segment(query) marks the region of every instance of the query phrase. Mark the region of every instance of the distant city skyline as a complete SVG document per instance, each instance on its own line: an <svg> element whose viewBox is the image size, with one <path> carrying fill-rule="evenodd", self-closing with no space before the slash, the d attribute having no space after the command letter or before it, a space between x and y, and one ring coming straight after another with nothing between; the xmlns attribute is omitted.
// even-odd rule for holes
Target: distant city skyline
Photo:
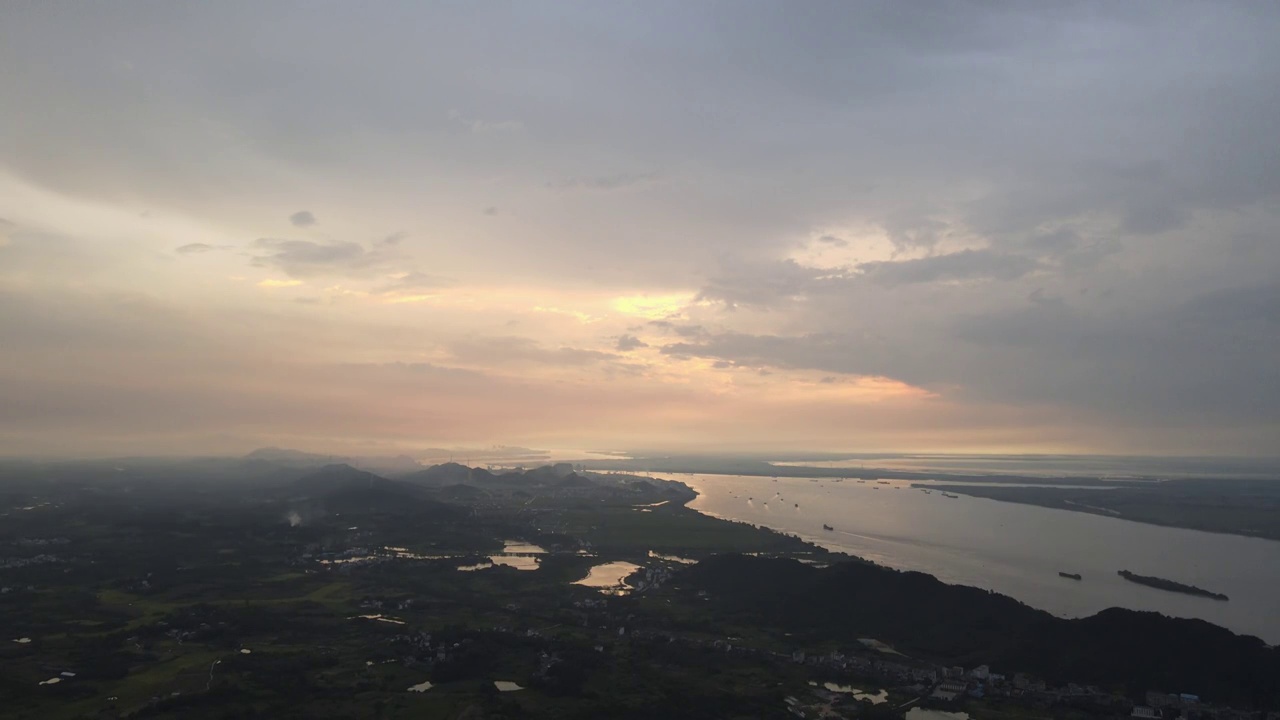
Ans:
<svg viewBox="0 0 1280 720"><path fill-rule="evenodd" d="M1280 120L1280 6L1263 3L640 3L551 2L496 4L229 2L196 4L37 2L0 6L0 391L0 455L226 454L272 445L337 454L394 454L432 447L508 445L599 450L1097 453L1136 455L1275 455L1280 432Z"/></svg>

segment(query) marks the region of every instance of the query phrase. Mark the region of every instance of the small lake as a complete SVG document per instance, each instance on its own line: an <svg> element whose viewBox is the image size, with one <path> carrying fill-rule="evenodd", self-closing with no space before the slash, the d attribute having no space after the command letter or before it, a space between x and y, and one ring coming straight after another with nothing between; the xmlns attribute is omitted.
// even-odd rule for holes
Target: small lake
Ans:
<svg viewBox="0 0 1280 720"><path fill-rule="evenodd" d="M509 692L523 690L525 688L512 681L494 681L494 685L497 690L501 692Z"/></svg>
<svg viewBox="0 0 1280 720"><path fill-rule="evenodd" d="M379 614L367 614L354 616L348 619L364 619L399 625L406 625L405 621L399 619L393 618ZM241 652L248 654L247 652L243 651Z"/></svg>
<svg viewBox="0 0 1280 720"><path fill-rule="evenodd" d="M505 540L503 553L509 554L513 553L530 554L546 554L547 550L537 545L517 540Z"/></svg>
<svg viewBox="0 0 1280 720"><path fill-rule="evenodd" d="M642 568L638 565L623 561L616 561L593 566L590 570L588 576L573 583L579 585L595 588L606 594L624 594L630 590L622 580Z"/></svg>
<svg viewBox="0 0 1280 720"><path fill-rule="evenodd" d="M648 551L648 557L655 559L664 560L669 562L673 562L681 564L696 564L696 560L679 556L659 553L652 550Z"/></svg>
<svg viewBox="0 0 1280 720"><path fill-rule="evenodd" d="M851 695L854 699L859 701L866 700L875 705L877 705L888 701L888 694L887 690L882 689L875 693L869 693L849 685L841 685L831 682L824 682L823 687L830 692L844 693Z"/></svg>
<svg viewBox="0 0 1280 720"><path fill-rule="evenodd" d="M905 715L906 720L968 720L969 716L966 712L950 712L913 707Z"/></svg>
<svg viewBox="0 0 1280 720"><path fill-rule="evenodd" d="M524 571L529 571L538 569L540 562L540 558L536 557L495 555L490 557L491 566L504 566Z"/></svg>
<svg viewBox="0 0 1280 720"><path fill-rule="evenodd" d="M888 483L737 476L696 474L667 476L687 483L700 495L688 506L709 515L764 526L893 568L925 572L945 582L993 590L1063 617L1084 617L1112 606L1155 611L1176 617L1197 618L1274 643L1280 639L1280 542L1144 524L1110 517L965 496L952 497L910 489L904 480ZM1229 595L1229 603L1159 590L1126 581L1116 574L1122 569L1173 580ZM1081 582L1058 577L1058 571L1082 574Z"/></svg>

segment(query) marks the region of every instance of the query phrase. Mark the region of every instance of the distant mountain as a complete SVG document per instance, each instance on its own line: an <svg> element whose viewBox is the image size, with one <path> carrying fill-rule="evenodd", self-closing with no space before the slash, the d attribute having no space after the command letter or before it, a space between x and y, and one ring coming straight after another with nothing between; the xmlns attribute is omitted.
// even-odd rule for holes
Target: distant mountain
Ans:
<svg viewBox="0 0 1280 720"><path fill-rule="evenodd" d="M295 488L314 494L326 494L337 490L354 489L384 489L400 484L369 472L361 470L344 463L328 464L298 479L294 484Z"/></svg>
<svg viewBox="0 0 1280 720"><path fill-rule="evenodd" d="M403 454L392 456L357 456L350 459L348 463L356 467L380 473L391 474L401 474L419 470L424 467L413 458Z"/></svg>
<svg viewBox="0 0 1280 720"><path fill-rule="evenodd" d="M293 487L321 504L327 511L347 514L363 512L409 514L444 519L458 519L468 515L469 511L465 508L432 499L430 490L404 481L391 480L344 464L331 464L296 480Z"/></svg>
<svg viewBox="0 0 1280 720"><path fill-rule="evenodd" d="M248 460L259 460L282 465L309 466L345 461L345 458L338 458L332 455L323 455L276 447L267 447L254 450L243 457Z"/></svg>
<svg viewBox="0 0 1280 720"><path fill-rule="evenodd" d="M556 484L557 487L570 488L574 488L591 487L595 485L592 481L580 475L572 473L559 480Z"/></svg>
<svg viewBox="0 0 1280 720"><path fill-rule="evenodd" d="M565 463L546 465L524 471L512 470L496 474L482 468L469 468L464 465L452 462L432 466L424 470L400 476L401 481L427 486L466 485L491 488L588 487L596 483L574 472L572 465Z"/></svg>
<svg viewBox="0 0 1280 720"><path fill-rule="evenodd" d="M462 484L456 484L443 487L438 491L438 496L443 499L447 500L466 501L473 501L485 497L489 494L484 490L475 486Z"/></svg>
<svg viewBox="0 0 1280 720"><path fill-rule="evenodd" d="M493 478L493 474L481 468L472 468L456 463L450 462L445 464L434 465L422 470L401 476L400 479L405 482L432 486L482 483Z"/></svg>
<svg viewBox="0 0 1280 720"><path fill-rule="evenodd" d="M350 465L364 470L389 474L399 474L412 472L421 469L422 465L408 455L382 456L357 456L351 457L319 454L278 447L258 448L243 457L247 460L267 462L280 466L297 467L312 467L338 463Z"/></svg>

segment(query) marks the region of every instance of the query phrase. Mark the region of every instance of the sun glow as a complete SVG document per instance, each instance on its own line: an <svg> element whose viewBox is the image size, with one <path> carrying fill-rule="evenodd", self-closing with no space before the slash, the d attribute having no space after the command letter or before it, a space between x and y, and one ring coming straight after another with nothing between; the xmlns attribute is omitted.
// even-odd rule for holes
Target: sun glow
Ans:
<svg viewBox="0 0 1280 720"><path fill-rule="evenodd" d="M684 311L696 298L696 293L686 292L658 295L651 295L645 294L617 297L611 303L611 307L616 311L624 314L651 319L665 319L681 315Z"/></svg>

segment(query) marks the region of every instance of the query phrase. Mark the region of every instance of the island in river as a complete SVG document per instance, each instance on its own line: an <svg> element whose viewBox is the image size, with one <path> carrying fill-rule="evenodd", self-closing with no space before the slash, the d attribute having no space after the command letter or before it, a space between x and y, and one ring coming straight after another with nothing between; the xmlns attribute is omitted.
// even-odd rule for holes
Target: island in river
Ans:
<svg viewBox="0 0 1280 720"><path fill-rule="evenodd" d="M921 485L934 490L996 500L1120 518L1132 521L1165 526L1280 540L1280 480L1182 479L1105 487L1063 487L996 485L982 485L947 477L944 484ZM1077 479L1063 478L1059 482L1075 484Z"/></svg>
<svg viewBox="0 0 1280 720"><path fill-rule="evenodd" d="M1228 595L1212 592L1201 588L1157 577L1138 575L1127 570L1120 570L1117 574L1131 582L1168 591L1209 598L1221 601L1229 601Z"/></svg>

